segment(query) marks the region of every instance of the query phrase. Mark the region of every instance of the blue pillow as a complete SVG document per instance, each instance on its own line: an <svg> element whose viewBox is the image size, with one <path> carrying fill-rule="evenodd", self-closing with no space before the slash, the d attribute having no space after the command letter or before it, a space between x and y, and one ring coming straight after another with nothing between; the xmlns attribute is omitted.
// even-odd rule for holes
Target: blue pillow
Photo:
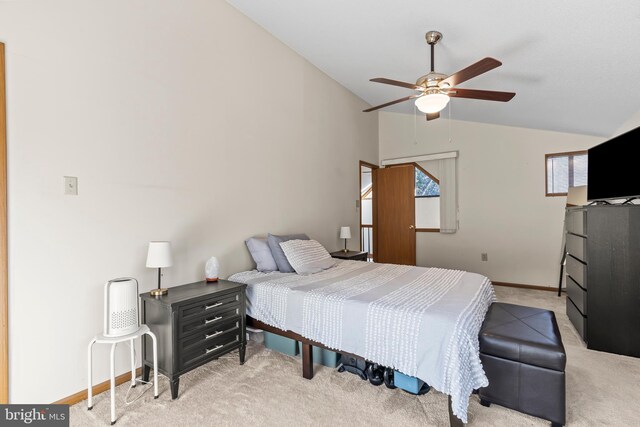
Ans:
<svg viewBox="0 0 640 427"><path fill-rule="evenodd" d="M279 236L268 234L267 242L272 255L280 272L287 273L296 272L287 259L280 245L280 243L292 240L309 240L309 237L305 234L298 234Z"/></svg>

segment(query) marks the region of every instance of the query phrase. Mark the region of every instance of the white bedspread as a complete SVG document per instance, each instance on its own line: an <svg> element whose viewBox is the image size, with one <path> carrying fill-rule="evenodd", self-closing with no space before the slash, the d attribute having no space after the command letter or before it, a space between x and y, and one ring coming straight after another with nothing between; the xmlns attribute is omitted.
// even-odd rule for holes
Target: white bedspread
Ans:
<svg viewBox="0 0 640 427"><path fill-rule="evenodd" d="M262 273L255 271L237 273L228 279L247 284L248 314L254 318L279 329L292 331L337 350L359 355L371 361L419 378L438 390L451 396L453 413L465 423L467 419L467 406L472 390L489 385L480 361L478 334L488 308L495 298L493 287L487 278L478 274L452 270L350 261L339 261L336 266L317 274L303 276L292 273Z"/></svg>

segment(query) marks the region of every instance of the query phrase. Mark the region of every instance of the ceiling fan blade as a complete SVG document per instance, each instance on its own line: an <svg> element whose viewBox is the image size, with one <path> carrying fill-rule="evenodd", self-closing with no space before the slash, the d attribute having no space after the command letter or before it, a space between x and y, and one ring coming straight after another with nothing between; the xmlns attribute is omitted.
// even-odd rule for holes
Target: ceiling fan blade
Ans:
<svg viewBox="0 0 640 427"><path fill-rule="evenodd" d="M385 78L374 78L369 81L376 82L391 85L403 87L416 90L424 90L423 86L418 86L414 84Z"/></svg>
<svg viewBox="0 0 640 427"><path fill-rule="evenodd" d="M392 101L367 109L363 110L363 112L369 112L382 108L399 103L422 96L423 95L415 94L417 95L413 95L402 98Z"/></svg>
<svg viewBox="0 0 640 427"><path fill-rule="evenodd" d="M487 57L452 75L443 80L440 84L444 83L448 83L451 88L458 85L477 76L487 72L502 65L500 61L490 57Z"/></svg>
<svg viewBox="0 0 640 427"><path fill-rule="evenodd" d="M463 89L457 88L449 90L448 94L450 97L463 98L485 100L493 101L506 102L510 101L516 94L512 92L489 91L485 90Z"/></svg>
<svg viewBox="0 0 640 427"><path fill-rule="evenodd" d="M440 113L438 112L434 113L427 113L426 116L426 120L429 121L437 119L440 117Z"/></svg>

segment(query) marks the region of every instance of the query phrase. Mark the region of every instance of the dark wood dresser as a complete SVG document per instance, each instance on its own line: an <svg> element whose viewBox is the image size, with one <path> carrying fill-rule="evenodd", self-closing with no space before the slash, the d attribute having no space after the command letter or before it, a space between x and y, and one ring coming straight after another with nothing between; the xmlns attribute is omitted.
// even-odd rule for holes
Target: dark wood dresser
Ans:
<svg viewBox="0 0 640 427"><path fill-rule="evenodd" d="M590 349L631 356L640 357L640 205L605 205L569 208L566 212L566 245L567 251L566 270L567 301L566 306L567 314L576 329Z"/></svg>
<svg viewBox="0 0 640 427"><path fill-rule="evenodd" d="M155 297L147 293L141 294L141 303L142 323L147 325L156 336L158 341L158 371L170 378L172 399L176 399L178 395L179 376L238 348L240 364L244 363L246 342L245 293L246 285L220 279L218 282L208 283L203 281L170 288L168 294L160 297ZM143 380L148 381L150 369L153 365L152 343L150 337L144 335L142 349Z"/></svg>

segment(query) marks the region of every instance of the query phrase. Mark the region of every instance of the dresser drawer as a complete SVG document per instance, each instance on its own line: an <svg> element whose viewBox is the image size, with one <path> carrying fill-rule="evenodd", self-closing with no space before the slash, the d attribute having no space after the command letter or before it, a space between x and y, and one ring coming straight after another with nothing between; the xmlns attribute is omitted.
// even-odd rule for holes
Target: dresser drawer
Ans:
<svg viewBox="0 0 640 427"><path fill-rule="evenodd" d="M587 291L578 285L571 277L567 276L566 279L567 295L578 309L584 316L588 315L587 308Z"/></svg>
<svg viewBox="0 0 640 427"><path fill-rule="evenodd" d="M212 360L224 354L240 344L241 340L241 334L239 330L234 332L226 333L201 343L201 344L185 352L180 354L179 367L180 371L191 368L206 361Z"/></svg>
<svg viewBox="0 0 640 427"><path fill-rule="evenodd" d="M587 342L587 318L581 314L577 307L573 303L568 297L566 300L566 306L567 314L571 322L574 326L583 340L583 341Z"/></svg>
<svg viewBox="0 0 640 427"><path fill-rule="evenodd" d="M568 233L566 235L566 248L568 253L579 260L587 263L586 254L586 238Z"/></svg>
<svg viewBox="0 0 640 427"><path fill-rule="evenodd" d="M206 328L201 331L187 336L179 341L178 346L180 353L187 353L194 349L199 347L204 344L212 343L218 338L231 333L239 333L241 325L239 315L229 320L221 321L218 325L214 324Z"/></svg>
<svg viewBox="0 0 640 427"><path fill-rule="evenodd" d="M585 264L571 256L567 256L566 265L566 270L568 275L579 285L585 289L588 289L587 284L587 267Z"/></svg>
<svg viewBox="0 0 640 427"><path fill-rule="evenodd" d="M580 235L587 235L587 221L586 210L582 209L572 209L566 211L566 228L568 232Z"/></svg>
<svg viewBox="0 0 640 427"><path fill-rule="evenodd" d="M225 306L223 309L211 310L211 312L206 312L197 317L192 317L191 320L179 322L179 329L178 338L181 339L190 334L201 332L225 323L225 321L237 318L240 314L241 309L239 304L237 302L234 307Z"/></svg>
<svg viewBox="0 0 640 427"><path fill-rule="evenodd" d="M179 315L181 321L188 321L191 319L199 317L224 310L239 303L242 294L238 293L233 293L220 296L215 296L180 308Z"/></svg>

